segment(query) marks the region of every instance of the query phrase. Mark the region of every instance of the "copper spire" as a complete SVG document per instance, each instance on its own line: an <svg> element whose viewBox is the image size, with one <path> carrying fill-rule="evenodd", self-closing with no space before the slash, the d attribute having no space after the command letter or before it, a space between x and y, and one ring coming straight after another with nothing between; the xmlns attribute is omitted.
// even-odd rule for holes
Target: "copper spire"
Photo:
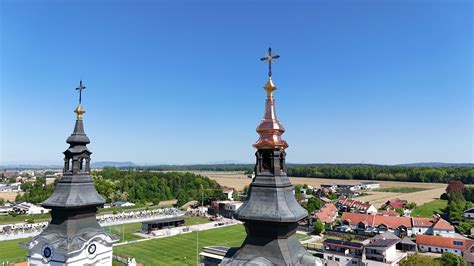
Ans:
<svg viewBox="0 0 474 266"><path fill-rule="evenodd" d="M267 97L265 107L265 111L264 116L260 123L257 127L256 131L260 136L256 143L253 146L258 149L286 149L288 146L287 142L282 139L281 137L285 130L283 126L278 119L276 115L275 108L273 93L277 88L274 84L271 77L271 70L269 70L269 75L268 80L264 87L264 88L267 93ZM269 65L276 59L280 56L271 53L271 47L267 56L260 59L269 63ZM267 60L263 59L267 58Z"/></svg>

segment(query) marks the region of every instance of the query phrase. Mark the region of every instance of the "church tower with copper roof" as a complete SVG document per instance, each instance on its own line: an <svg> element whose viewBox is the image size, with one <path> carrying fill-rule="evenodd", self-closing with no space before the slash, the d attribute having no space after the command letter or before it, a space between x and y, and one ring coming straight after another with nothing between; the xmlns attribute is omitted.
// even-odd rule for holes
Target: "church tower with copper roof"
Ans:
<svg viewBox="0 0 474 266"><path fill-rule="evenodd" d="M285 162L287 143L281 136L286 131L276 116L274 94L276 87L272 79L271 63L280 56L272 53L269 47L268 55L260 59L269 63L268 80L264 87L267 94L264 116L256 130L260 137L253 146L257 149L256 154L255 177L250 185L247 199L235 213L234 217L243 222L246 229L247 236L240 248L230 248L221 265L322 265L320 260L307 252L296 237L297 222L308 215L307 211L298 204L293 193L294 188L286 174L287 170Z"/></svg>
<svg viewBox="0 0 474 266"><path fill-rule="evenodd" d="M54 193L41 204L45 208L51 209L51 221L45 230L31 240L26 246L29 250L28 260L30 265L112 265L112 244L117 241L117 237L109 234L100 226L96 219L96 214L98 207L104 206L105 200L96 190L90 175L90 152L86 146L91 142L84 131L83 118L85 111L81 104L83 87L82 80L78 88L80 95L79 104L75 110L77 117L73 133L65 140L70 146L64 153L64 159L63 176L57 184Z"/></svg>

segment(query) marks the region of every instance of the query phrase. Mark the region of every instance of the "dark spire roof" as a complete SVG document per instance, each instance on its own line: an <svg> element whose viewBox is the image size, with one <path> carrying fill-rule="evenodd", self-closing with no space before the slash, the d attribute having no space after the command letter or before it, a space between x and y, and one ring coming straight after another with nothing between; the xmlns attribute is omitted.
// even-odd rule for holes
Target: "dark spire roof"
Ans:
<svg viewBox="0 0 474 266"><path fill-rule="evenodd" d="M63 171L63 176L58 183L52 196L42 203L43 206L49 208L82 208L88 206L102 206L105 202L104 198L97 193L93 182L90 176L90 158L91 152L85 146L91 142L84 131L83 120L83 114L86 112L80 104L76 109L77 118L73 132L66 141L70 146L65 152L65 163Z"/></svg>
<svg viewBox="0 0 474 266"><path fill-rule="evenodd" d="M67 138L66 142L72 146L85 145L89 144L90 142L89 138L87 136L84 131L83 120L83 115L85 111L80 104L76 109L75 111L77 114L77 118L74 129L73 133Z"/></svg>

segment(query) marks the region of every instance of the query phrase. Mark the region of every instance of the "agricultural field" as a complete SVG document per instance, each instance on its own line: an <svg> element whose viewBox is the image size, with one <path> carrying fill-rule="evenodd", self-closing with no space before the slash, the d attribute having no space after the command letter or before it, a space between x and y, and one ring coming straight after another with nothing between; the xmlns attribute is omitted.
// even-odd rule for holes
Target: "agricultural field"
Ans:
<svg viewBox="0 0 474 266"><path fill-rule="evenodd" d="M383 188L373 190L375 191L382 192L386 192L403 193L412 193L427 190L429 190L429 188L413 187L392 187L388 188Z"/></svg>
<svg viewBox="0 0 474 266"><path fill-rule="evenodd" d="M2 198L6 201L9 201L14 202L16 198L17 195L19 194L23 194L23 192L0 192L0 198Z"/></svg>
<svg viewBox="0 0 474 266"><path fill-rule="evenodd" d="M368 191L369 195L356 198L361 201L368 201L377 208L390 199L398 198L408 200L408 202L414 202L419 205L438 199L443 192L444 194L447 184L437 183L404 182L396 181L375 181L381 184L381 189L388 189L384 191ZM193 171L193 173L207 176L211 179L217 181L220 185L234 187L238 189L242 189L251 182L251 179L242 173L244 172L222 172L200 171ZM322 184L358 184L362 182L366 182L369 180L352 180L330 179L299 177L290 177L290 181L294 184L307 184L313 186L318 187Z"/></svg>
<svg viewBox="0 0 474 266"><path fill-rule="evenodd" d="M438 199L424 204L420 206L415 207L411 214L412 217L425 217L429 218L432 217L435 212L438 213L442 213L444 208L446 208L447 204L447 201Z"/></svg>

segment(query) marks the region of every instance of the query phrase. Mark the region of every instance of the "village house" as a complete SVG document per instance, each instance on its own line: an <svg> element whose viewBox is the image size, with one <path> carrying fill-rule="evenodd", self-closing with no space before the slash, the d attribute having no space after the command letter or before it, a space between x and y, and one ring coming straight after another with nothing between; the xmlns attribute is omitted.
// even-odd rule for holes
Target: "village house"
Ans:
<svg viewBox="0 0 474 266"><path fill-rule="evenodd" d="M357 266L362 265L362 257L364 245L363 243L332 239L326 239L323 243L323 249L322 251L324 259L328 262L327 265L353 265Z"/></svg>
<svg viewBox="0 0 474 266"><path fill-rule="evenodd" d="M407 257L407 253L397 250L397 245L401 240L396 236L390 233L386 233L360 242L355 242L336 239L326 239L323 243L322 255L326 261L326 265L394 265L398 265L399 261Z"/></svg>
<svg viewBox="0 0 474 266"><path fill-rule="evenodd" d="M223 192L226 196L228 200L233 200L233 194L235 189L233 187L229 187L225 186L223 188Z"/></svg>
<svg viewBox="0 0 474 266"><path fill-rule="evenodd" d="M331 203L327 203L317 212L314 213L312 217L314 221L318 220L324 223L329 224L333 223L337 217L338 213L338 210L335 205Z"/></svg>
<svg viewBox="0 0 474 266"><path fill-rule="evenodd" d="M321 186L319 187L329 189L330 191L335 192L337 189L337 185L333 184L321 184Z"/></svg>
<svg viewBox="0 0 474 266"><path fill-rule="evenodd" d="M397 211L391 210L384 210L377 213L379 215L385 216L389 216L400 217L400 215Z"/></svg>
<svg viewBox="0 0 474 266"><path fill-rule="evenodd" d="M454 227L445 220L440 217L427 218L409 217L400 217L392 216L374 215L358 213L354 213L344 212L341 218L342 224L350 227L354 231L360 234L374 234L386 232L391 232L398 236L410 236L413 234L440 235L449 237L454 235Z"/></svg>
<svg viewBox="0 0 474 266"><path fill-rule="evenodd" d="M403 252L396 249L396 245L401 241L399 238L387 238L375 238L371 239L369 243L365 245L364 252L362 258L362 263L365 265L388 265L392 266L398 265L400 261L406 258L407 254L406 252Z"/></svg>
<svg viewBox="0 0 474 266"><path fill-rule="evenodd" d="M445 253L447 252L455 254L459 256L463 256L467 254L466 258L472 262L472 253L474 250L473 246L474 244L474 240L469 239L465 238L460 238L436 236L424 235L417 235L416 242L420 251L424 252Z"/></svg>
<svg viewBox="0 0 474 266"><path fill-rule="evenodd" d="M408 202L406 201L408 200L401 200L397 198L395 199L390 200L383 204L381 208L386 210L389 209L393 209L391 210L398 209L404 209Z"/></svg>
<svg viewBox="0 0 474 266"><path fill-rule="evenodd" d="M340 210L349 212L350 211L358 212L360 213L373 214L377 213L377 210L372 204L368 203L364 203L360 201L354 200L352 200L346 197L339 197L337 201L337 205Z"/></svg>

